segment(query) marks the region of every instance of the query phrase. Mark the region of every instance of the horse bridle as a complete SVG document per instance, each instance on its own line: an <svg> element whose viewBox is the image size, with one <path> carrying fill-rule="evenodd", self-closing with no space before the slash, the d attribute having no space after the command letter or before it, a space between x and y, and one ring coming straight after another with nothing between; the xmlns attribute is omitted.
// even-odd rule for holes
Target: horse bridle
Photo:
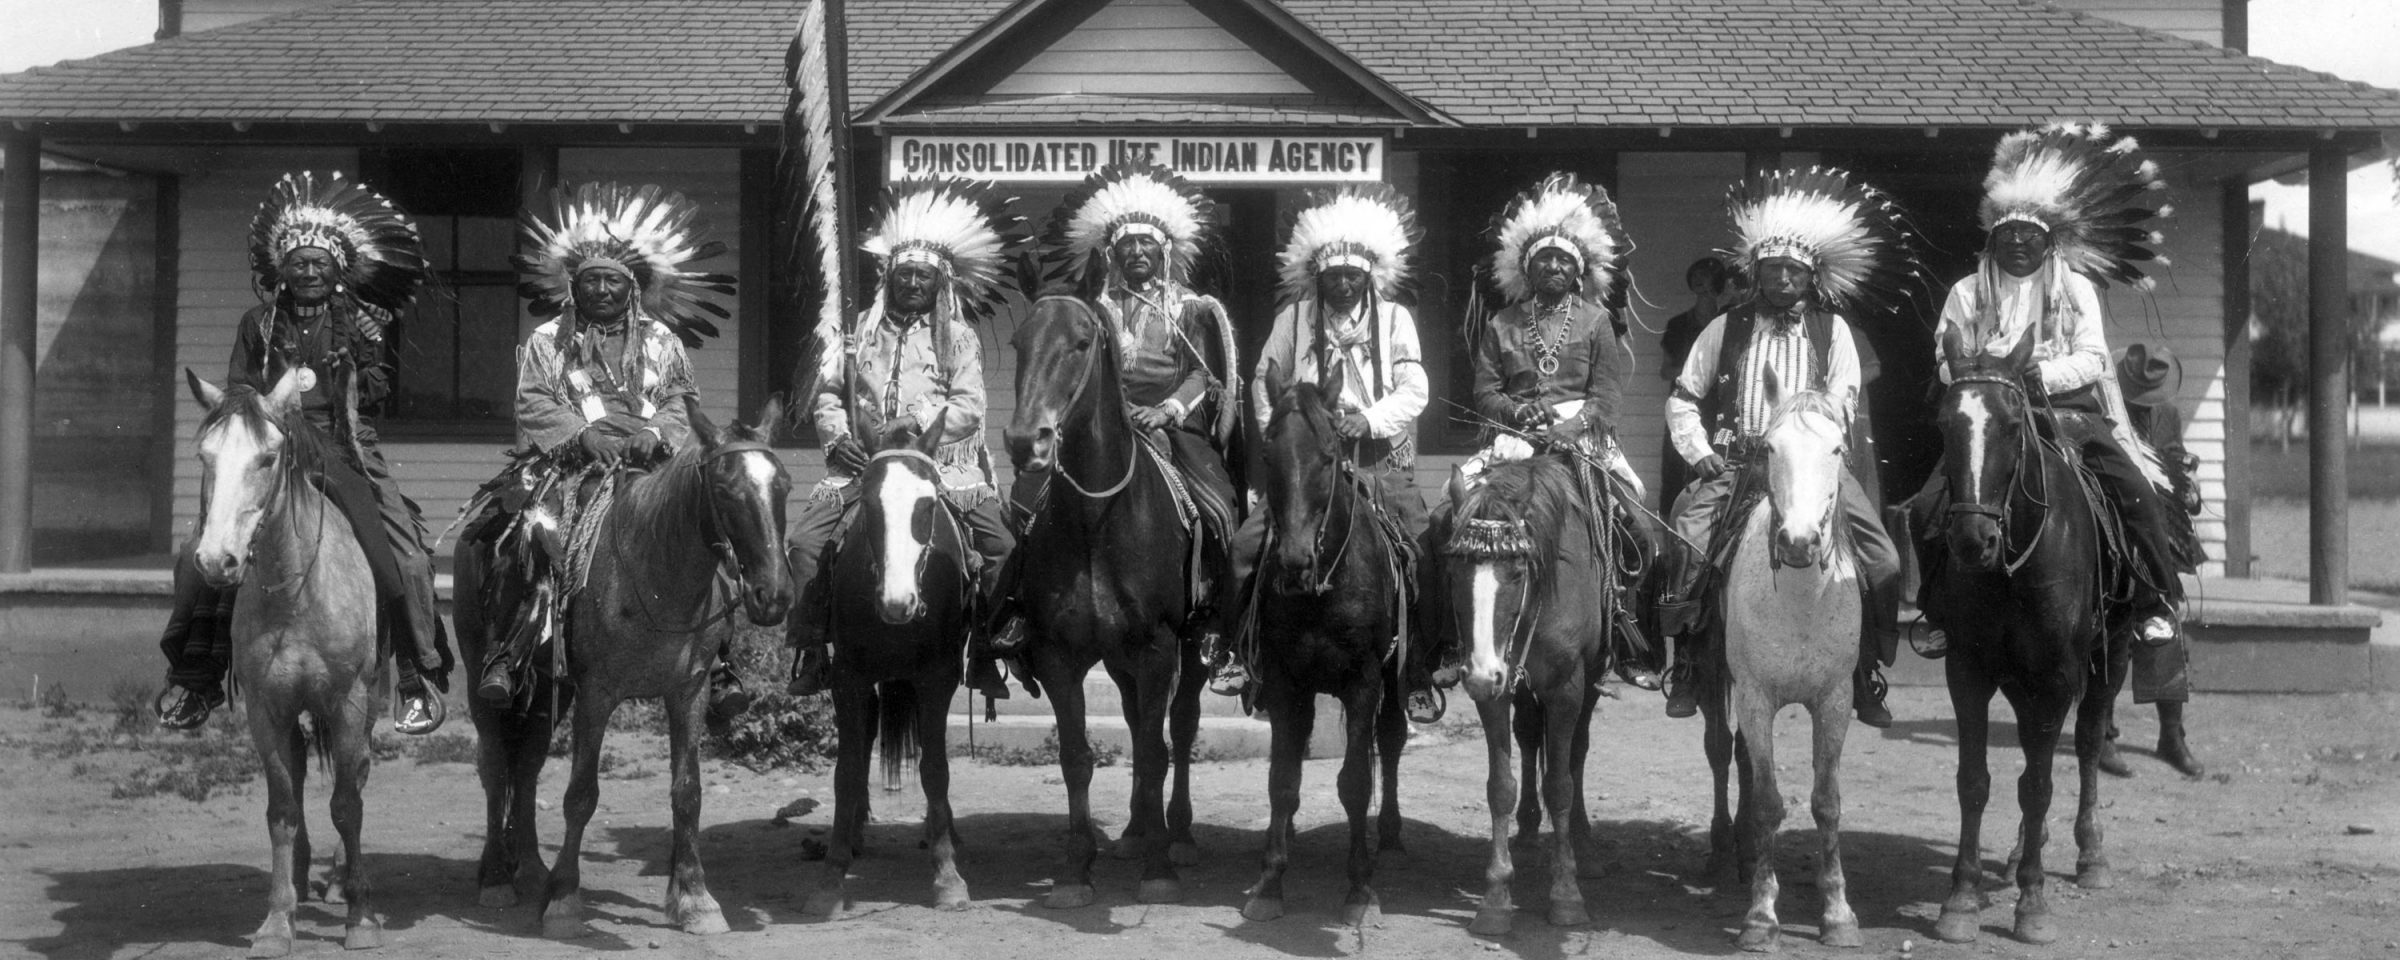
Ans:
<svg viewBox="0 0 2400 960"><path fill-rule="evenodd" d="M707 533L710 549L718 558L717 581L729 585L732 593L722 610L714 614L704 613L697 622L688 627L676 628L661 627L649 610L646 599L636 590L635 595L641 602L644 619L652 629L665 633L693 633L731 617L740 605L740 598L747 588L746 573L733 549L728 531L731 526L724 518L713 491L704 491L710 529ZM772 447L763 441L737 440L721 444L686 466L696 471L725 457L755 452L764 453L781 465ZM612 538L612 553L622 545L618 538Z"/></svg>
<svg viewBox="0 0 2400 960"><path fill-rule="evenodd" d="M1085 487L1070 474L1062 455L1053 468L1054 473L1077 493L1089 499L1106 499L1120 493L1129 486L1139 468L1140 441L1137 436L1129 445L1128 463L1121 478L1103 490L1095 492ZM1085 369L1061 410L1070 411L1074 409L1092 382L1103 354L1114 360L1114 333L1103 326L1092 334L1096 343L1100 343L1102 349L1094 350L1087 356Z"/></svg>
<svg viewBox="0 0 2400 960"><path fill-rule="evenodd" d="M2000 530L2004 571L2012 575L2031 559L2049 527L2047 519L2036 525L2034 536L2013 559L2007 559L2007 541L2012 519L2006 500L1997 506L1969 501L1977 492L1952 489L1950 503L1945 507L1946 517L1961 515L1985 516L1993 520ZM2033 433L2029 430L2020 430L2020 456L2004 489L2024 489L2032 503L2047 507L2047 490L2038 494L2024 485L2027 463L2039 463L2039 453ZM2000 386L2012 393L2020 405L2030 408L2031 403L2024 385L2014 377L1985 373L1963 373L1951 380L1951 390L1963 384L1987 384Z"/></svg>

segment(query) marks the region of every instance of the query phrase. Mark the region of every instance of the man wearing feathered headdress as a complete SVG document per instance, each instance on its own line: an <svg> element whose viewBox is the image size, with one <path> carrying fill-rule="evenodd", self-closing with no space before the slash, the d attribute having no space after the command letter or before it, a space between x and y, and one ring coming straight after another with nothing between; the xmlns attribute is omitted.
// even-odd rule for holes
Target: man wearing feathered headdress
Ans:
<svg viewBox="0 0 2400 960"><path fill-rule="evenodd" d="M2141 223L2172 212L2171 206L2145 207L2151 193L2165 188L2155 163L2144 158L2132 138L2111 138L2104 125L2056 124L2004 136L1987 179L1979 217L1989 236L1977 270L1951 287L1940 321L1941 376L1948 382L1951 360L1976 352L2006 358L2030 340L2029 393L2048 398L2043 406L2068 414L2058 418L2063 436L2081 446L2083 458L2118 511L2135 552L2138 592L2131 604L2143 642L2163 645L2176 637L2175 609L2182 597L2165 505L2169 483L2154 451L2132 434L2123 398L2112 375L2098 285L2113 280L2148 290L2153 285L2136 263L2163 259L2149 248L2161 239ZM1948 649L1938 628L1919 652L1940 657ZM1918 502L1937 496L1941 472Z"/></svg>
<svg viewBox="0 0 2400 960"><path fill-rule="evenodd" d="M1416 419L1427 405L1429 390L1413 311L1394 300L1407 278L1410 251L1420 232L1406 200L1387 185L1376 184L1317 194L1296 219L1289 241L1279 257L1281 306L1262 350L1250 390L1253 416L1263 431L1275 406L1268 383L1313 383L1323 386L1341 414L1334 428L1345 439L1344 452L1379 487L1381 506L1412 543L1425 533L1428 512L1414 481ZM1255 509L1245 518L1231 545L1232 575L1223 586L1208 636L1217 692L1238 696L1251 684L1249 666L1225 648L1225 638L1237 634L1242 605L1267 539L1267 512Z"/></svg>
<svg viewBox="0 0 2400 960"><path fill-rule="evenodd" d="M1222 546L1230 532L1236 496L1225 459L1238 425L1234 409L1238 378L1231 369L1233 333L1226 311L1217 299L1190 288L1195 266L1213 239L1214 204L1196 187L1163 166L1124 161L1093 173L1057 207L1045 236L1054 278L1072 284L1080 295L1096 305L1117 338L1123 388L1130 417L1141 431L1166 440L1170 456L1191 486L1211 540ZM1016 491L1021 501L1030 499L1042 477Z"/></svg>
<svg viewBox="0 0 2400 960"><path fill-rule="evenodd" d="M1614 438L1627 354L1620 341L1627 293L1626 259L1633 247L1614 203L1605 190L1567 173L1553 173L1514 200L1494 224L1499 246L1492 259L1493 275L1508 304L1472 333L1475 410L1493 429L1489 447L1462 467L1462 477L1472 484L1486 462L1531 457L1537 450L1570 457L1571 462L1604 465L1637 503L1642 495L1639 480L1626 464ZM1634 657L1617 656L1620 674L1648 690L1659 686L1654 672ZM1621 640L1639 642L1639 630L1614 632ZM1602 491L1588 488L1584 494L1597 499Z"/></svg>
<svg viewBox="0 0 2400 960"><path fill-rule="evenodd" d="M1006 197L964 181L908 181L892 187L879 222L862 244L881 270L876 297L849 334L821 320L811 413L826 454L828 472L794 522L788 541L800 597L787 627L798 652L791 692L805 697L826 690L831 553L858 504L857 482L875 445L892 436L941 431L935 455L946 501L960 515L976 555L987 610L999 567L1015 544L1004 519L983 434L987 403L978 333L970 320L986 315L999 297L999 269L1020 237ZM995 699L1008 696L988 659L978 657L968 683Z"/></svg>
<svg viewBox="0 0 2400 960"><path fill-rule="evenodd" d="M515 413L517 460L487 491L543 474L591 476L620 466L638 468L664 461L691 439L690 408L699 398L685 346L718 332L711 319L730 315L713 297L733 293L733 277L699 271L696 264L723 255L724 244L701 239L697 206L684 196L653 186L589 183L553 194L551 220L528 214L523 225L526 252L512 257L533 315L550 318L536 327L519 350ZM544 637L513 629L505 642L492 645L479 669L478 697L506 703L519 694L518 673ZM721 654L711 678L710 709L719 718L739 712L749 701ZM581 518L561 515L565 497L548 486L541 525L563 539ZM566 598L538 587L536 603L557 604Z"/></svg>
<svg viewBox="0 0 2400 960"><path fill-rule="evenodd" d="M385 336L396 315L410 303L427 272L417 228L385 198L335 174L323 179L307 172L283 177L254 218L249 245L256 283L268 298L241 318L227 380L267 393L288 370L299 369L303 416L337 442L345 457L327 464L328 492L352 525L372 571L383 614L393 622L400 706L394 729L409 734L429 733L443 721L442 699L427 686L445 687L451 656L434 604L433 581L423 522L414 503L400 493L378 448L375 431L358 417L358 407L379 402L390 392L390 362ZM161 727L195 729L224 698L222 680L230 655L231 592L208 589L187 555L177 562L173 613L161 645L170 662L169 686L155 705Z"/></svg>
<svg viewBox="0 0 2400 960"><path fill-rule="evenodd" d="M1727 198L1738 247L1726 253L1752 281L1752 297L1710 322L1694 343L1665 406L1670 437L1696 476L1675 504L1673 529L1706 556L1682 563L1660 609L1665 632L1685 637L1668 685L1668 715L1685 718L1698 711L1691 667L1707 629L1699 623L1703 586L1723 535L1736 528L1728 522L1740 473L1765 463L1762 438L1776 398L1769 384L1797 385L1827 395L1853 415L1862 401L1859 355L1850 321L1840 312L1878 308L1899 300L1916 268L1904 217L1889 197L1837 170L1777 171L1735 186ZM1859 721L1879 728L1891 724L1878 667L1891 661L1897 644L1898 557L1870 496L1845 465L1840 484L1839 508L1847 524L1863 583L1862 648L1854 684L1854 705Z"/></svg>

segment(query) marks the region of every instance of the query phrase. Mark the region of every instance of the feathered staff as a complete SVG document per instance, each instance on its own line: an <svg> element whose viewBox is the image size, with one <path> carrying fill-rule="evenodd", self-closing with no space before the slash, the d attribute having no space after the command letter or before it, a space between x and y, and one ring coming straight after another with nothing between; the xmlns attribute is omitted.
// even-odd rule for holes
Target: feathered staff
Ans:
<svg viewBox="0 0 2400 960"><path fill-rule="evenodd" d="M852 183L846 89L846 35L841 0L808 0L786 54L788 96L782 134L785 193L794 208L790 221L801 225L792 244L792 269L805 302L813 296L816 312L810 358L803 361L799 374L804 397L815 394L817 372L827 367L825 352L845 350L851 338L851 292L856 288L854 267L843 240L855 234L847 191ZM805 410L805 402L792 404L794 411Z"/></svg>

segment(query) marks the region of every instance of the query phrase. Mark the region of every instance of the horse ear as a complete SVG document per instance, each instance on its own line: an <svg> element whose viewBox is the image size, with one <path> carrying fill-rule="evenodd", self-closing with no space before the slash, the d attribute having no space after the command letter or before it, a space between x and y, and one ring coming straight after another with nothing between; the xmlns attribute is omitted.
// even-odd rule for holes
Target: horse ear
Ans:
<svg viewBox="0 0 2400 960"><path fill-rule="evenodd" d="M783 394L777 393L770 398L755 421L754 431L760 441L771 441L785 414L785 400Z"/></svg>
<svg viewBox="0 0 2400 960"><path fill-rule="evenodd" d="M1766 407L1770 410L1780 405L1784 397L1784 386L1779 375L1772 364L1763 364Z"/></svg>
<svg viewBox="0 0 2400 960"><path fill-rule="evenodd" d="M221 404L224 394L223 390L201 378L189 368L185 368L187 384L195 400L204 408L212 410Z"/></svg>
<svg viewBox="0 0 2400 960"><path fill-rule="evenodd" d="M945 407L937 413L933 423L927 426L915 439L911 445L913 449L930 457L935 455L942 442L950 412L949 408Z"/></svg>
<svg viewBox="0 0 2400 960"><path fill-rule="evenodd" d="M1270 406L1278 401L1289 387L1288 374L1282 368L1280 361L1275 358L1269 358L1260 373L1259 378L1264 387Z"/></svg>
<svg viewBox="0 0 2400 960"><path fill-rule="evenodd" d="M687 413L687 419L693 435L700 443L703 449L713 449L721 443L721 430L698 404L693 403L687 396L684 401Z"/></svg>
<svg viewBox="0 0 2400 960"><path fill-rule="evenodd" d="M300 377L307 368L301 365L295 364L286 369L266 398L265 405L268 409L280 412L287 412L296 407L304 391L300 383Z"/></svg>
<svg viewBox="0 0 2400 960"><path fill-rule="evenodd" d="M2011 371L2020 374L2031 368L2035 336L2032 331L2028 331L2020 340L2009 356L2007 362Z"/></svg>

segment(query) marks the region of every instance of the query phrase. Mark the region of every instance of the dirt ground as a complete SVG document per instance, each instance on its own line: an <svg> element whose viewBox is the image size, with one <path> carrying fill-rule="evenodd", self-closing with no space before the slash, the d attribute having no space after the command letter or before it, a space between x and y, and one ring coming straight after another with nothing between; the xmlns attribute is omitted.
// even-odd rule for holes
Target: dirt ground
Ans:
<svg viewBox="0 0 2400 960"><path fill-rule="evenodd" d="M541 940L532 908L479 908L473 874L482 832L479 792L468 764L397 759L378 764L369 792L367 847L389 957L546 958L641 950L668 957L1033 958L1461 957L1474 955L1652 957L1729 954L1747 894L1702 886L1707 793L1698 722L1663 719L1654 694L1602 705L1587 791L1607 854L1608 876L1582 884L1595 924L1567 930L1543 922L1546 871L1538 854L1520 858L1516 933L1493 942L1468 935L1484 864L1483 747L1470 719L1419 732L1402 764L1410 857L1381 872L1382 925L1359 929L1340 922L1344 833L1329 759L1309 763L1286 918L1253 924L1239 917L1243 890L1254 878L1265 814L1263 761L1203 763L1193 773L1204 863L1185 872L1187 902L1149 907L1133 902L1134 865L1103 859L1096 907L1056 912L1036 906L1056 859L1064 805L1056 769L954 761L972 910L935 912L927 858L915 846L921 800L912 792L879 796L871 850L851 884L855 910L837 922L804 921L794 889L823 866L804 861L803 845L830 821L829 805L777 827L774 811L801 796L830 799L827 775L709 765L702 847L711 884L734 930L716 938L689 937L664 922L667 784L656 738L620 733L585 858L594 934L572 943ZM1883 733L1855 726L1845 763L1847 867L1868 946L1839 951L1816 945L1804 758L1781 775L1801 819L1783 841L1785 954L1810 957L2400 958L2400 696L2208 697L2193 705L2193 744L2213 769L2209 780L2184 781L2147 754L2157 723L2147 707L2123 712L2135 780L2104 782L2109 844L2121 876L2113 890L2081 891L2071 883L2072 758L2062 757L2049 857L2060 941L2034 948L2007 937L2014 890L1996 890L1979 943L1946 946L1929 935L1955 846L1954 743L1943 693L1918 687L1894 693L1900 724ZM147 755L106 748L106 709L67 719L0 707L0 954L69 958L238 956L262 914L266 882L262 789L255 780L196 802L170 793L112 800ZM2017 820L2010 780L2021 766L2013 748L1998 756L1985 850L1994 870ZM299 955L339 951L339 909L312 902L301 909ZM1128 773L1120 766L1095 777L1095 806L1121 825ZM311 816L321 858L331 842L323 777L311 777ZM559 765L545 781L544 840L557 839ZM1781 756L1806 758L1800 725L1785 715ZM63 757L59 745L81 735L103 748ZM2001 722L1994 740L2013 744L2013 727Z"/></svg>

